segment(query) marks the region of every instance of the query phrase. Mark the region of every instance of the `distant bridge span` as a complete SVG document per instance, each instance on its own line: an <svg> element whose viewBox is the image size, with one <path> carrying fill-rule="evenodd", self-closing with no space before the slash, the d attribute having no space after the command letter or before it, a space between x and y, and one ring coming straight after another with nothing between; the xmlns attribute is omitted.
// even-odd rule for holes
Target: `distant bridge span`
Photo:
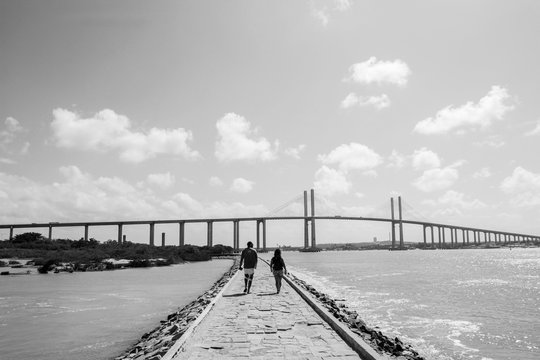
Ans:
<svg viewBox="0 0 540 360"><path fill-rule="evenodd" d="M10 233L9 239L13 239L13 230L23 228L49 228L48 238L52 239L53 228L68 227L84 227L84 239L88 240L89 227L106 226L118 226L118 243L126 242L122 227L132 225L149 225L149 245L155 245L155 224L179 224L179 230L178 245L185 245L185 224L192 223L207 223L207 246L213 246L213 224L227 222L233 224L233 247L236 251L240 248L239 231L239 222L256 222L256 248L266 250L266 222L271 221L304 221L304 248L316 248L315 224L317 220L348 221L361 221L384 222L391 224L392 249L404 249L403 224L423 226L423 237L424 245L428 246L427 236L428 228L430 235L430 246L434 248L446 248L446 232L450 230L450 247L456 246L458 242L458 232L461 232L462 244L476 244L493 242L496 244L513 242L540 241L540 236L527 234L461 226L439 223L427 222L402 219L401 204L401 198L398 196L398 206L399 214L398 218L394 218L394 202L391 198L391 218L342 216L316 216L314 205L314 191L311 189L311 215L308 215L307 206L307 191L304 192L304 216L276 216L254 217L207 218L193 219L159 220L109 221L85 222L56 222L21 224L0 224L0 229L9 229ZM396 241L396 225L399 231L399 245ZM162 233L162 245L165 245L165 233ZM435 229L438 236L436 243L435 239ZM262 248L261 245L261 224L262 226ZM309 240L311 236L311 245Z"/></svg>

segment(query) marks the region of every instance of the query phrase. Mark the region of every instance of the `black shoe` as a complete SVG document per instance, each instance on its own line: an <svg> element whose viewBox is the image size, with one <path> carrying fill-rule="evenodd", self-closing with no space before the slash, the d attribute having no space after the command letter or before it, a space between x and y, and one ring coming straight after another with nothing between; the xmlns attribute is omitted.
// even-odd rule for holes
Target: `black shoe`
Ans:
<svg viewBox="0 0 540 360"><path fill-rule="evenodd" d="M242 292L247 293L248 292L247 288L244 288L244 291Z"/></svg>

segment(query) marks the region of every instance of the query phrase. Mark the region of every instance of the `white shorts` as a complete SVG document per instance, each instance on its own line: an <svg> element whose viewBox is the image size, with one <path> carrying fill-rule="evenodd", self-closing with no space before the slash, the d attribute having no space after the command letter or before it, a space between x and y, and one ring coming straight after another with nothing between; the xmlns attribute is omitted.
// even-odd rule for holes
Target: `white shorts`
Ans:
<svg viewBox="0 0 540 360"><path fill-rule="evenodd" d="M252 275L254 274L254 270L256 269L252 268L244 268L244 271L245 275Z"/></svg>

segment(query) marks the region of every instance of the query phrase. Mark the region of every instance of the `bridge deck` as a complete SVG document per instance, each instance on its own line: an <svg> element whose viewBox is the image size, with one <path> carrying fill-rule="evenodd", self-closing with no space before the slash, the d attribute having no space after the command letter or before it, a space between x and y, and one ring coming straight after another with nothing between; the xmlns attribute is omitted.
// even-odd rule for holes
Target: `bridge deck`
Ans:
<svg viewBox="0 0 540 360"><path fill-rule="evenodd" d="M360 359L359 355L351 349L329 325L284 281L279 295L275 293L274 279L267 266L262 263L256 272L251 294L243 295L243 273L237 274L223 295L182 346L182 350L172 358L176 360L191 359L236 359L242 358L259 359Z"/></svg>

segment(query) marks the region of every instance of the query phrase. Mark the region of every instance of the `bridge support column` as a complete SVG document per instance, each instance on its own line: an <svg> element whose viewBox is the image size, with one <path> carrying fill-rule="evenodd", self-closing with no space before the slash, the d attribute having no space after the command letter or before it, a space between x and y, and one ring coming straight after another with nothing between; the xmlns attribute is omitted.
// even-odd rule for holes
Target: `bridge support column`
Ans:
<svg viewBox="0 0 540 360"><path fill-rule="evenodd" d="M207 245L208 247L212 247L213 245L213 223L212 221L208 221L207 224Z"/></svg>
<svg viewBox="0 0 540 360"><path fill-rule="evenodd" d="M424 247L428 246L427 245L426 234L426 225L423 225L423 235Z"/></svg>
<svg viewBox="0 0 540 360"><path fill-rule="evenodd" d="M118 233L117 238L118 244L121 244L122 242L123 226L122 224L118 224Z"/></svg>
<svg viewBox="0 0 540 360"><path fill-rule="evenodd" d="M395 233L395 226L396 224L394 220L395 220L394 209L394 198L391 198L391 220L392 218L391 227L391 233L392 249L395 249L396 238Z"/></svg>
<svg viewBox="0 0 540 360"><path fill-rule="evenodd" d="M89 225L85 225L84 230L84 240L87 241L88 241L89 227Z"/></svg>
<svg viewBox="0 0 540 360"><path fill-rule="evenodd" d="M309 248L309 220L307 219L308 215L308 198L307 191L304 191L304 241L304 247L305 249Z"/></svg>
<svg viewBox="0 0 540 360"><path fill-rule="evenodd" d="M260 249L260 228L261 220L257 220L256 223L256 250L259 251Z"/></svg>
<svg viewBox="0 0 540 360"><path fill-rule="evenodd" d="M263 233L262 237L263 243L263 251L266 252L266 220L262 220L262 229Z"/></svg>
<svg viewBox="0 0 540 360"><path fill-rule="evenodd" d="M150 223L149 226L150 230L149 231L149 242L150 246L154 246L154 231L155 225L154 223Z"/></svg>
<svg viewBox="0 0 540 360"><path fill-rule="evenodd" d="M466 240L468 245L470 243L470 239L469 234L470 236L470 232L468 229L466 233Z"/></svg>
<svg viewBox="0 0 540 360"><path fill-rule="evenodd" d="M434 248L434 230L432 225L430 226L431 234L431 247Z"/></svg>
<svg viewBox="0 0 540 360"><path fill-rule="evenodd" d="M162 232L162 242L161 246L164 247L165 245L166 237L166 233L164 232Z"/></svg>
<svg viewBox="0 0 540 360"><path fill-rule="evenodd" d="M311 189L311 217L312 215L311 224L311 235L312 241L311 246L314 250L316 247L316 243L315 218L314 220L315 212L315 200L314 189Z"/></svg>
<svg viewBox="0 0 540 360"><path fill-rule="evenodd" d="M462 229L462 245L465 245L465 229Z"/></svg>
<svg viewBox="0 0 540 360"><path fill-rule="evenodd" d="M438 226L438 246L440 250L442 247L442 241L441 232L441 228L442 227Z"/></svg>
<svg viewBox="0 0 540 360"><path fill-rule="evenodd" d="M446 248L445 235L445 229L446 231L445 227L442 227L442 233L443 247Z"/></svg>
<svg viewBox="0 0 540 360"><path fill-rule="evenodd" d="M11 225L9 233L9 240L12 241L13 239L13 228Z"/></svg>
<svg viewBox="0 0 540 360"><path fill-rule="evenodd" d="M48 229L48 236L49 240L52 240L52 226L49 226Z"/></svg>
<svg viewBox="0 0 540 360"><path fill-rule="evenodd" d="M122 241L124 245L126 242L126 235L123 235L123 240Z"/></svg>
<svg viewBox="0 0 540 360"><path fill-rule="evenodd" d="M454 245L454 228L450 228L451 242L451 246L453 249Z"/></svg>
<svg viewBox="0 0 540 360"><path fill-rule="evenodd" d="M179 246L184 246L185 242L185 223L186 222L182 221L180 222L179 223Z"/></svg>
<svg viewBox="0 0 540 360"><path fill-rule="evenodd" d="M404 249L404 243L403 228L402 215L402 211L401 196L398 196L398 201L399 221L399 227L400 245L400 249Z"/></svg>
<svg viewBox="0 0 540 360"><path fill-rule="evenodd" d="M235 250L239 250L240 248L239 229L239 222L240 221L236 220L234 221L233 222L233 228L234 238L235 246L234 244Z"/></svg>

